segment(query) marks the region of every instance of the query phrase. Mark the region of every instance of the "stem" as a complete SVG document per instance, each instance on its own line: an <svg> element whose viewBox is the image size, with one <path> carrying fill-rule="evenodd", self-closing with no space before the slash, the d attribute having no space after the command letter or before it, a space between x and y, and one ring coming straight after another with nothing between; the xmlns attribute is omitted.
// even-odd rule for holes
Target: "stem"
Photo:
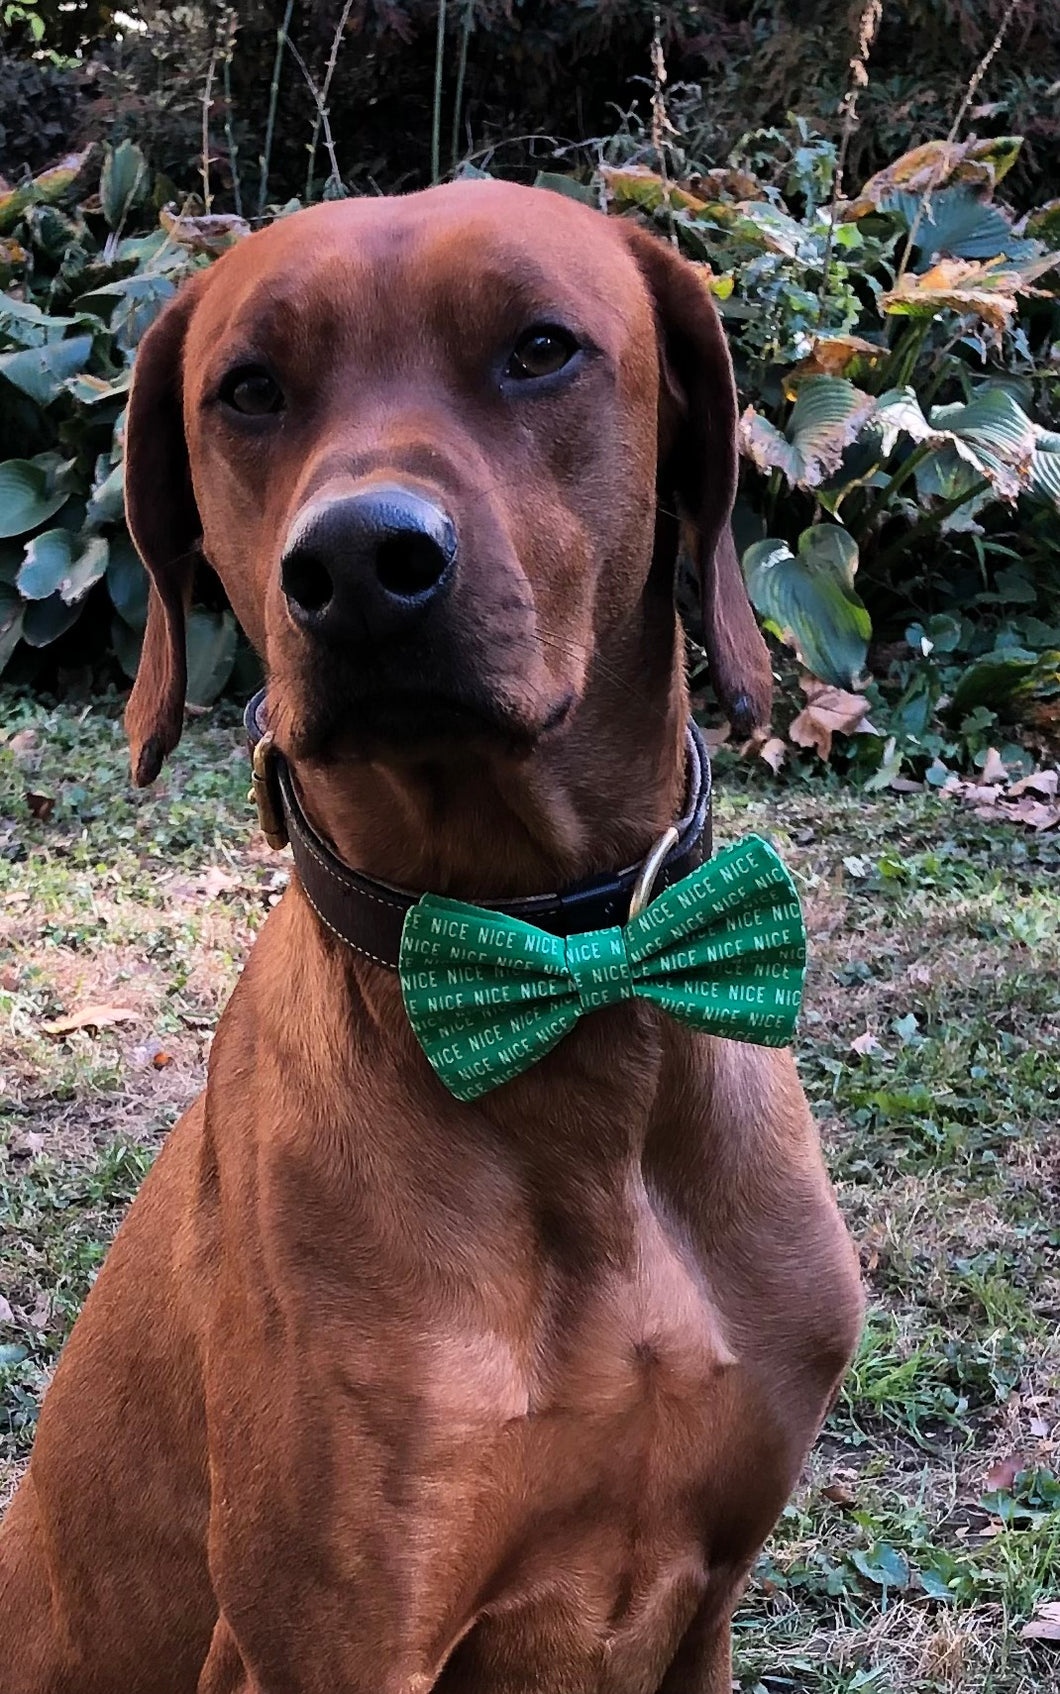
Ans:
<svg viewBox="0 0 1060 1694"><path fill-rule="evenodd" d="M966 491L950 499L906 530L900 538L871 561L871 570L873 574L881 571L886 572L914 542L938 527L955 511L991 486L989 478L983 478L974 484Z"/></svg>
<svg viewBox="0 0 1060 1694"><path fill-rule="evenodd" d="M475 0L467 0L462 27L452 125L451 156L451 170L455 173L458 162L460 120L462 113L470 33L473 24Z"/></svg>
<svg viewBox="0 0 1060 1694"><path fill-rule="evenodd" d="M274 60L266 127L262 153L259 157L260 169L257 215L259 219L263 217L267 199L268 181L278 101L280 78L284 48L288 41L288 32L293 12L294 0L287 0L283 20L277 32L277 46Z"/></svg>
<svg viewBox="0 0 1060 1694"><path fill-rule="evenodd" d="M241 185L238 166L238 150L232 121L231 63L238 26L238 16L233 12L230 16L230 25L222 65L222 77L225 100L225 114L224 125L232 176L234 210L241 218L243 211Z"/></svg>
<svg viewBox="0 0 1060 1694"><path fill-rule="evenodd" d="M992 42L973 73L934 170L921 198L902 253L894 286L899 285L908 265L912 248L921 223L925 215L930 215L932 197L946 166L950 148L954 142L973 98L989 67L1000 48L1019 0L1010 0Z"/></svg>
<svg viewBox="0 0 1060 1694"><path fill-rule="evenodd" d="M438 9L431 138L431 180L434 185L440 181L440 142L442 91L447 0L438 0Z"/></svg>
<svg viewBox="0 0 1060 1694"><path fill-rule="evenodd" d="M336 67L338 54L354 0L346 0L333 37L310 142L305 194L304 199L309 202L312 196L312 185L317 147L321 128L322 108L326 110L331 83Z"/></svg>
<svg viewBox="0 0 1060 1694"><path fill-rule="evenodd" d="M202 146L201 171L205 214L210 215L212 204L212 194L210 184L209 121L212 98L212 91L218 55L218 44L215 38L212 49L204 87L201 105L201 142Z"/></svg>
<svg viewBox="0 0 1060 1694"><path fill-rule="evenodd" d="M856 125L856 110L858 94L868 81L866 65L882 14L882 0L867 0L860 18L856 51L849 61L850 81L842 103L843 125L829 210L828 232L822 266L822 276L818 294L818 325L822 322L828 287L838 205L841 198L844 175L850 141Z"/></svg>
<svg viewBox="0 0 1060 1694"><path fill-rule="evenodd" d="M325 146L331 166L331 175L329 179L341 183L333 137L330 124L328 111L324 104L321 93L317 89L304 58L293 42L289 40L288 48L308 87L317 109L318 118L324 130Z"/></svg>

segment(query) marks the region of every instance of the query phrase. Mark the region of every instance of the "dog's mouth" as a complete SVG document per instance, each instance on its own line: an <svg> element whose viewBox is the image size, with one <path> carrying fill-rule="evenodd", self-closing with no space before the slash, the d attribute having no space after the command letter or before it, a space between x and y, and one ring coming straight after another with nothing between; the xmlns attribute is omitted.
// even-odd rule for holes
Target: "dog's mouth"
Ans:
<svg viewBox="0 0 1060 1694"><path fill-rule="evenodd" d="M295 756L352 755L371 758L414 755L427 751L444 756L489 747L500 748L516 757L526 756L567 720L574 703L574 691L569 691L542 711L531 711L524 702L424 686L391 686L351 691L342 705L321 713L313 712L291 750Z"/></svg>

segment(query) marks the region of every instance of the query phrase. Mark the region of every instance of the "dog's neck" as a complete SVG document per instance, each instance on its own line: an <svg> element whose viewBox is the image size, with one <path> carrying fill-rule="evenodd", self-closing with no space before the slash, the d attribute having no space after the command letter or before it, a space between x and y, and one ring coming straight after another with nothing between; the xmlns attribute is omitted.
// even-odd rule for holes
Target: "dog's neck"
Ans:
<svg viewBox="0 0 1060 1694"><path fill-rule="evenodd" d="M349 761L336 764L299 764L297 772L304 807L312 823L348 865L391 884L480 902L554 891L591 874L615 870L638 860L682 810L686 780L685 733L688 705L681 656L677 654L666 691L653 691L656 706L640 690L609 687L590 690L562 727L522 757L480 742L467 750L392 762Z"/></svg>

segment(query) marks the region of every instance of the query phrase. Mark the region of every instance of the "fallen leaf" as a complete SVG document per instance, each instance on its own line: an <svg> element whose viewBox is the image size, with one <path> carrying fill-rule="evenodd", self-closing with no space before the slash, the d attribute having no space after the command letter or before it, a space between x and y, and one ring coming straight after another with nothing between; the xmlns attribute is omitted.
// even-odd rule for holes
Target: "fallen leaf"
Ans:
<svg viewBox="0 0 1060 1694"><path fill-rule="evenodd" d="M823 1497L833 1503L845 1506L849 1506L855 1503L856 1497L852 1489L842 1482L836 1481L825 1486L821 1491Z"/></svg>
<svg viewBox="0 0 1060 1694"><path fill-rule="evenodd" d="M802 685L808 696L808 703L788 727L789 739L796 745L813 748L825 762L830 758L833 734L865 732L870 729L866 719L869 703L866 697L810 679L804 679Z"/></svg>
<svg viewBox="0 0 1060 1694"><path fill-rule="evenodd" d="M140 1013L130 1008L93 1003L63 1017L41 1024L45 1034L59 1036L84 1028L99 1028L139 1020Z"/></svg>
<svg viewBox="0 0 1060 1694"><path fill-rule="evenodd" d="M4 1296L0 1295L0 1325L13 1325L15 1320L13 1311L9 1302Z"/></svg>
<svg viewBox="0 0 1060 1694"><path fill-rule="evenodd" d="M9 1152L12 1157L37 1157L43 1149L44 1143L44 1136L38 1132L27 1131L15 1137L9 1145Z"/></svg>
<svg viewBox="0 0 1060 1694"><path fill-rule="evenodd" d="M932 980L932 975L930 970L927 966L921 965L914 965L908 972L909 979L919 985L925 986L930 984Z"/></svg>
<svg viewBox="0 0 1060 1694"><path fill-rule="evenodd" d="M51 817L55 804L55 797L27 791L25 797L28 808L32 816L37 820L43 823L47 823Z"/></svg>
<svg viewBox="0 0 1060 1694"><path fill-rule="evenodd" d="M1026 824L1036 830L1050 829L1060 822L1060 805L1050 805L1027 798L1018 801L1014 807L1006 809L1006 814L1015 820Z"/></svg>
<svg viewBox="0 0 1060 1694"><path fill-rule="evenodd" d="M165 1068L173 1062L171 1055L164 1051L159 1051L154 1054L151 1062L154 1068L158 1070Z"/></svg>
<svg viewBox="0 0 1060 1694"><path fill-rule="evenodd" d="M702 730L703 738L708 748L712 749L722 746L729 740L730 728L727 722L719 726L712 726Z"/></svg>
<svg viewBox="0 0 1060 1694"><path fill-rule="evenodd" d="M1045 1601L1039 1603L1033 1618L1021 1629L1021 1638L1026 1639L1060 1642L1060 1601Z"/></svg>
<svg viewBox="0 0 1060 1694"><path fill-rule="evenodd" d="M1006 798L1017 798L1029 793L1044 799L1050 799L1056 796L1060 780L1060 772L1056 769L1047 769L1032 773L1012 784L1007 790Z"/></svg>
<svg viewBox="0 0 1060 1694"><path fill-rule="evenodd" d="M46 1291L41 1291L32 1310L25 1313L26 1320L31 1326L39 1331L46 1329L51 1319L52 1310L50 1297Z"/></svg>
<svg viewBox="0 0 1060 1694"><path fill-rule="evenodd" d="M777 774L786 759L786 745L780 737L770 737L758 750L758 756Z"/></svg>
<svg viewBox="0 0 1060 1694"><path fill-rule="evenodd" d="M1020 1456L1010 1455L994 1464L987 1473L984 1484L985 1492L1010 1491L1016 1478L1024 1467Z"/></svg>
<svg viewBox="0 0 1060 1694"><path fill-rule="evenodd" d="M195 879L191 887L211 898L216 898L221 894L239 887L240 880L238 876L217 866L211 866L200 876Z"/></svg>
<svg viewBox="0 0 1060 1694"><path fill-rule="evenodd" d="M32 751L37 746L37 732L30 727L17 732L12 736L7 744L9 748L16 756Z"/></svg>
<svg viewBox="0 0 1060 1694"><path fill-rule="evenodd" d="M865 1056L882 1051L881 1043L867 1028L863 1033L851 1041L851 1050L861 1056Z"/></svg>
<svg viewBox="0 0 1060 1694"><path fill-rule="evenodd" d="M985 785L993 785L1006 782L1008 778L1008 771L997 749L992 747L987 750L979 781Z"/></svg>

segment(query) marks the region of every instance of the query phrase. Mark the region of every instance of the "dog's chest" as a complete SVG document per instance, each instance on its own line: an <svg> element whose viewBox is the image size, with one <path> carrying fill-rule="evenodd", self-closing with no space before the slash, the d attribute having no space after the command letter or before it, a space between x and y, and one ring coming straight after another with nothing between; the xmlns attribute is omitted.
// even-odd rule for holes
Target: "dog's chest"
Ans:
<svg viewBox="0 0 1060 1694"><path fill-rule="evenodd" d="M725 1411L727 1378L738 1368L702 1279L645 1203L638 1205L626 1252L586 1277L546 1276L531 1332L518 1343L472 1329L431 1343L434 1382L426 1387L445 1483L425 1490L438 1514L423 1526L435 1576L446 1567L454 1590L468 1596L465 1612L447 1621L460 1641L439 1689L563 1688L566 1694L587 1690L654 1688L708 1587L707 1504Z"/></svg>

